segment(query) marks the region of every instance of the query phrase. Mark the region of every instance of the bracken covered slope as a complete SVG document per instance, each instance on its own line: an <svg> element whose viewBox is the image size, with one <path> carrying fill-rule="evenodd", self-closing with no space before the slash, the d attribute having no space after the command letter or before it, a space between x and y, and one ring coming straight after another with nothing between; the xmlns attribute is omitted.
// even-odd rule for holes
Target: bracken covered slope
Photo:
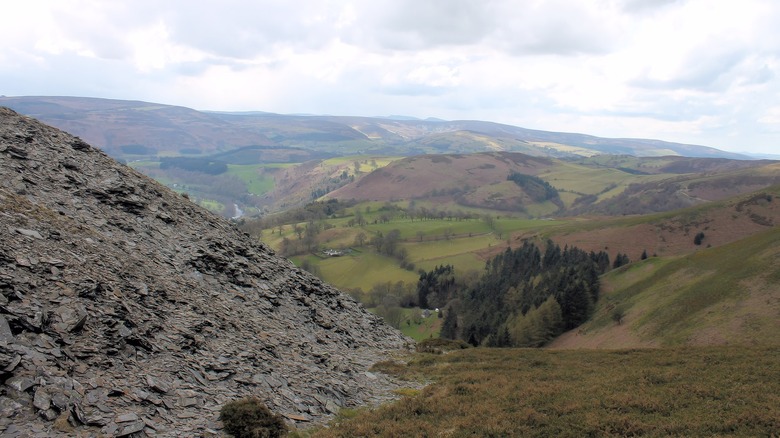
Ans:
<svg viewBox="0 0 780 438"><path fill-rule="evenodd" d="M409 340L360 307L354 300L299 269L222 220L74 137L0 107L0 367L0 436L197 436L219 433L218 411L225 401L255 394L291 422L320 421L342 407L380 401L394 384L388 377L367 371L369 366L394 350L407 348Z"/></svg>

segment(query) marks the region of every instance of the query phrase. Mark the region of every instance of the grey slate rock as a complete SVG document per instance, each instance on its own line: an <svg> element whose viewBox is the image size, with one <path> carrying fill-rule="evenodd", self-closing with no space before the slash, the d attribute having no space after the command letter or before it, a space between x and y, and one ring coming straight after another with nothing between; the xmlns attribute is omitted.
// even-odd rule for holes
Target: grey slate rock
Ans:
<svg viewBox="0 0 780 438"><path fill-rule="evenodd" d="M250 395L260 397L272 411L284 414L290 422L323 423L341 408L384 402L400 383L380 373L367 373L370 366L398 350L409 349L411 341L365 310L350 297L306 273L218 217L74 137L0 107L0 317L0 367L6 375L0 400L0 436L71 436L144 436L194 436L220 433L219 410L226 402ZM76 432L60 432L51 426L57 417L66 416Z"/></svg>

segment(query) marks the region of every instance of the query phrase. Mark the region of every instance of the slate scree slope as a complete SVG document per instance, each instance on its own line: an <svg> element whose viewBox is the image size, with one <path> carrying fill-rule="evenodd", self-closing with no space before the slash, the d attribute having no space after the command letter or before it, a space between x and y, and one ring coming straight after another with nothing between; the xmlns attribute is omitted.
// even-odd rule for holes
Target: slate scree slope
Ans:
<svg viewBox="0 0 780 438"><path fill-rule="evenodd" d="M392 351L409 347L411 341L359 306L353 299L273 254L269 248L254 241L233 226L163 186L114 160L77 138L0 107L0 382L0 435L7 436L201 436L219 432L218 411L228 401L250 395L259 396L273 411L285 415L289 421L322 421L341 407L381 401L396 383L367 369Z"/></svg>

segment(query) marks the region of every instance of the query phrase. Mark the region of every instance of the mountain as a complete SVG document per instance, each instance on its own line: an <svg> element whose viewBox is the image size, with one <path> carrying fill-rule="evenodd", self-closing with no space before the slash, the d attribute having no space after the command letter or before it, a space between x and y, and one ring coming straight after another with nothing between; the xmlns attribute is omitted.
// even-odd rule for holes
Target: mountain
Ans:
<svg viewBox="0 0 780 438"><path fill-rule="evenodd" d="M141 436L199 436L219 433L218 413L223 403L249 395L259 396L271 410L285 416L289 422L320 422L341 408L380 401L395 383L384 375L368 372L368 367L395 350L407 348L410 341L342 293L305 272L223 220L145 176L117 162L84 141L5 108L0 108L0 323L0 378L5 383L0 392L0 436Z"/></svg>
<svg viewBox="0 0 780 438"><path fill-rule="evenodd" d="M233 124L211 114L182 107L135 101L68 97L26 98L0 97L0 106L5 106L78 136L88 143L96 146L112 156L171 154L207 154L247 146L276 144L260 133L236 130Z"/></svg>
<svg viewBox="0 0 780 438"><path fill-rule="evenodd" d="M626 154L638 156L658 156L673 155L697 157L744 159L748 157L703 146L689 145L646 139L609 139L582 134L540 131L484 121L443 121L435 119L422 120L396 116L384 118L341 116L282 115L258 112L206 112L180 107L153 103L76 97L28 97L0 97L0 104L36 118L78 136L116 157L123 158L134 155L179 154L209 154L247 146L291 146L341 155L370 154L410 155L440 153L467 153L489 151L521 152L539 156L574 157L604 154Z"/></svg>

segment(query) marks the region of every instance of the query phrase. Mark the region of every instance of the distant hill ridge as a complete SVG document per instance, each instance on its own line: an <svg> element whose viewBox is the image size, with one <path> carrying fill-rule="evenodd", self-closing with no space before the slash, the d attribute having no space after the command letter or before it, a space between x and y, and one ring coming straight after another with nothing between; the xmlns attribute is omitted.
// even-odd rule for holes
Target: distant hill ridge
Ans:
<svg viewBox="0 0 780 438"><path fill-rule="evenodd" d="M399 159L329 193L325 197L343 200L374 201L425 200L435 203L442 208L455 209L473 207L550 216L642 214L667 211L722 199L738 194L752 192L758 188L780 183L780 168L778 162L766 160L734 160L715 158L603 156L567 160L534 156L516 152L483 152L485 153L420 155ZM558 190L562 200L536 199L507 178L514 173L537 177Z"/></svg>
<svg viewBox="0 0 780 438"><path fill-rule="evenodd" d="M407 347L409 340L358 305L353 299L282 259L226 222L137 172L118 163L80 139L0 107L0 304L0 374L5 385L0 393L0 436L127 436L140 433L167 436L199 436L219 433L218 411L225 402L247 395L259 396L273 410L293 422L321 421L342 407L356 406L384 399L395 384L385 376L368 372L368 367L392 351Z"/></svg>
<svg viewBox="0 0 780 438"><path fill-rule="evenodd" d="M681 144L647 139L609 139L582 134L540 131L484 121L445 121L434 119L421 120L397 116L379 117L286 115L258 112L204 112L182 107L143 102L76 97L25 96L0 98L0 104L77 135L115 157L122 157L122 147L142 145L156 152L175 153L184 149L200 151L207 154L253 145L276 145L295 146L339 154L374 153L409 155L432 153L467 153L493 150L519 152L540 156L587 156L599 154L627 154L639 156L679 155L683 156L744 159L748 156L722 151L711 147Z"/></svg>

